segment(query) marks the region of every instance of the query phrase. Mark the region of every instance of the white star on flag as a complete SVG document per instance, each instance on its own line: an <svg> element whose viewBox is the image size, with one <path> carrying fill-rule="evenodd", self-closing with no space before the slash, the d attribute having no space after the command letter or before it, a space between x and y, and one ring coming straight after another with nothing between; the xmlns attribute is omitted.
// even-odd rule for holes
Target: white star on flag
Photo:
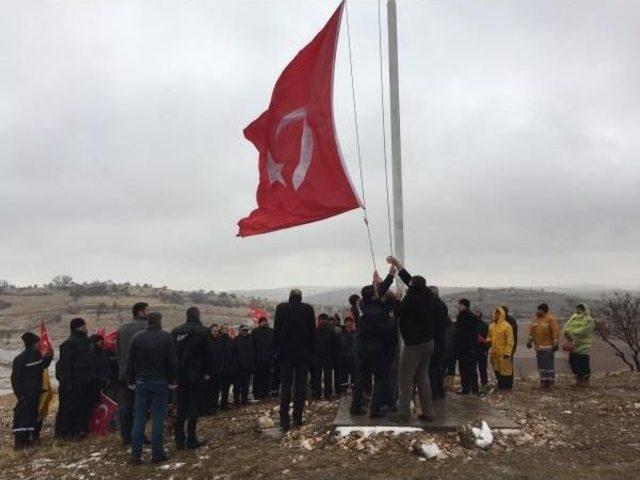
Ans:
<svg viewBox="0 0 640 480"><path fill-rule="evenodd" d="M270 151L267 154L267 170L271 186L272 185L277 182L280 182L284 186L286 186L285 182L282 175L282 170L284 166L283 164L276 163L271 156Z"/></svg>

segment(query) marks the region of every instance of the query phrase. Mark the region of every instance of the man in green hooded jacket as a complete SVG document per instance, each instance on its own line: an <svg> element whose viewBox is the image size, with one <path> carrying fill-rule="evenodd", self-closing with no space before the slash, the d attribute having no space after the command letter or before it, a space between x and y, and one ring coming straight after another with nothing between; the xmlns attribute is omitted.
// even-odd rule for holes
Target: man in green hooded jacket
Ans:
<svg viewBox="0 0 640 480"><path fill-rule="evenodd" d="M595 326L595 322L591 316L588 307L583 304L577 304L575 312L565 324L563 332L564 337L572 346L569 355L569 361L571 369L576 377L576 386L581 387L586 387L589 385L590 373L590 352L592 341L592 336Z"/></svg>

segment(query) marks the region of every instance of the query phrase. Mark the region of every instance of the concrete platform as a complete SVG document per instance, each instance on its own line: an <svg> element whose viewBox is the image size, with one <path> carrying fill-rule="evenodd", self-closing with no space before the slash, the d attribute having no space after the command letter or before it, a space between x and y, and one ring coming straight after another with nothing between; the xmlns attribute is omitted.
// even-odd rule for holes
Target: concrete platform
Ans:
<svg viewBox="0 0 640 480"><path fill-rule="evenodd" d="M462 425L478 419L485 420L491 429L515 429L519 427L514 421L495 408L488 402L476 396L470 395L465 396L450 394L446 399L434 402L434 421L427 424L414 417L408 422L404 424L395 423L386 418L370 419L368 415L352 416L349 411L352 397L342 397L333 423L333 427L380 426L384 427L401 426L422 428L426 430L455 430Z"/></svg>

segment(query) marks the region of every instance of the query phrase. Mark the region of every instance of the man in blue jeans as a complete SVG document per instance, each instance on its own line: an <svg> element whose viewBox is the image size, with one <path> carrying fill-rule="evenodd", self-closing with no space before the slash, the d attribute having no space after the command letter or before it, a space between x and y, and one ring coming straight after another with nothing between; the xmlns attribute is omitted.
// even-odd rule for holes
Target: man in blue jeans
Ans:
<svg viewBox="0 0 640 480"><path fill-rule="evenodd" d="M134 417L132 435L131 464L140 464L143 445L147 411L151 412L152 428L152 462L163 462L168 458L164 449L164 422L168 397L168 391L175 388L176 358L176 348L171 334L163 330L161 324L162 317L160 313L155 312L148 314L148 324L145 330L136 333L132 339L127 368L127 376L130 389L135 390Z"/></svg>

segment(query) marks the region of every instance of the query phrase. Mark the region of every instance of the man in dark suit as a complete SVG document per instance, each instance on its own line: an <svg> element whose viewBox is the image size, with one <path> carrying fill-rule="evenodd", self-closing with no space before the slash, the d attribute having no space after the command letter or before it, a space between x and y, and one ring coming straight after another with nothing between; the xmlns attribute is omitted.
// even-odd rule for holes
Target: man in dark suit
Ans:
<svg viewBox="0 0 640 480"><path fill-rule="evenodd" d="M290 292L289 301L278 305L275 315L274 328L274 347L280 366L281 388L280 423L281 430L288 431L290 427L289 405L290 407L292 384L294 389L293 424L294 429L302 425L302 414L304 403L304 388L308 367L313 357L315 345L315 312L311 306L302 302L302 294L300 290L295 289Z"/></svg>

